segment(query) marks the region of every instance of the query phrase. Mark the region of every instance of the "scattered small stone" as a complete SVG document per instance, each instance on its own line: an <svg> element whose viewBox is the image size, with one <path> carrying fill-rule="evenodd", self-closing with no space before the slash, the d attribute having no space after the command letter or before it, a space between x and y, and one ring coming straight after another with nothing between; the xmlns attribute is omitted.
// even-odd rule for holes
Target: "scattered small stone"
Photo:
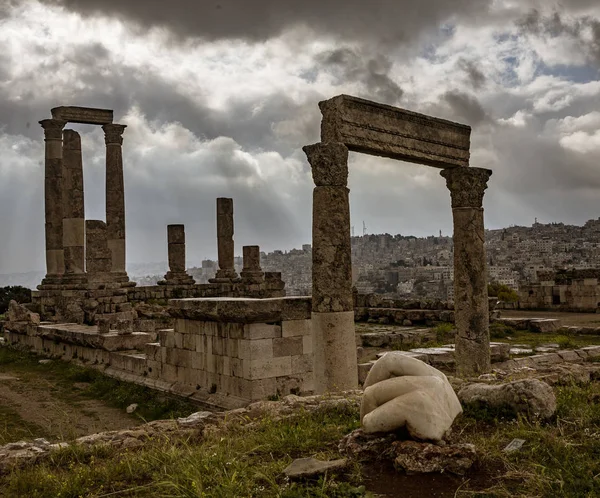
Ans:
<svg viewBox="0 0 600 498"><path fill-rule="evenodd" d="M424 473L431 473L436 472L440 473L449 472L458 475L464 475L471 467L475 461L477 456L475 446L471 444L456 444L452 445L448 444L443 446L413 441L398 441L393 444L393 450L396 456L394 463L397 470L404 470L407 474Z"/></svg>
<svg viewBox="0 0 600 498"><path fill-rule="evenodd" d="M497 379L496 375L492 373L487 373L489 374L483 374L478 377L479 380L486 381L492 381L497 380Z"/></svg>
<svg viewBox="0 0 600 498"><path fill-rule="evenodd" d="M308 458L302 458L294 460L284 471L285 475L292 479L297 478L307 478L317 476L325 473L329 471L336 471L343 470L347 465L347 459L342 459L331 461L323 461L310 457Z"/></svg>
<svg viewBox="0 0 600 498"><path fill-rule="evenodd" d="M518 451L521 449L525 442L525 440L515 438L505 447L503 451L507 453Z"/></svg>
<svg viewBox="0 0 600 498"><path fill-rule="evenodd" d="M133 413L138 407L138 404L134 403L133 403L126 408L126 412L129 414Z"/></svg>
<svg viewBox="0 0 600 498"><path fill-rule="evenodd" d="M42 364L48 364L52 362L52 360L50 359L42 359L37 363Z"/></svg>
<svg viewBox="0 0 600 498"><path fill-rule="evenodd" d="M184 418L178 418L177 420L178 424L185 427L194 426L198 424L212 415L212 412L202 411L200 412L196 412Z"/></svg>

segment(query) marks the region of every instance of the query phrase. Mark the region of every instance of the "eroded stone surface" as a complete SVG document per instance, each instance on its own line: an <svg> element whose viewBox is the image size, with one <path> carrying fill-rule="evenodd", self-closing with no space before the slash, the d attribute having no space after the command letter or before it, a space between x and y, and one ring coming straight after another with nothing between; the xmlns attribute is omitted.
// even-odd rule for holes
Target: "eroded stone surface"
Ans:
<svg viewBox="0 0 600 498"><path fill-rule="evenodd" d="M471 384L461 389L458 394L459 398L463 403L476 404L480 403L495 408L508 408L517 413L523 413L533 418L547 419L552 417L556 410L556 398L552 389L548 384L537 379L525 379L497 385L479 384Z"/></svg>

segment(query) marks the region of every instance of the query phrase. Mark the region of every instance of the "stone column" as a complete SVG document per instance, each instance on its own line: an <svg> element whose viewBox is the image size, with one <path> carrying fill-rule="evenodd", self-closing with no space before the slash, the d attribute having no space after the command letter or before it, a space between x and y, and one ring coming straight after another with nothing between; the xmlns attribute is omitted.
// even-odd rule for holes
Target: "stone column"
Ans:
<svg viewBox="0 0 600 498"><path fill-rule="evenodd" d="M253 284L259 284L263 282L265 275L260 265L260 246L243 246L243 269L240 275L244 283Z"/></svg>
<svg viewBox="0 0 600 498"><path fill-rule="evenodd" d="M195 282L193 278L187 274L186 269L185 229L184 224L167 225L169 271L165 276L165 281L159 283L161 284L188 285L193 285Z"/></svg>
<svg viewBox="0 0 600 498"><path fill-rule="evenodd" d="M118 124L106 124L102 126L105 134L106 154L106 216L108 248L111 252L111 269L113 273L121 273L126 275L125 254L125 216L122 148L123 139L122 134L127 126Z"/></svg>
<svg viewBox="0 0 600 498"><path fill-rule="evenodd" d="M62 186L63 162L62 131L67 121L52 119L46 119L39 122L44 129L45 141L45 231L47 275L41 284L48 284L59 283L64 271L63 233Z"/></svg>
<svg viewBox="0 0 600 498"><path fill-rule="evenodd" d="M233 206L233 199L229 198L217 198L217 230L218 260L219 268L214 279L209 280L213 283L228 283L239 278L234 268L234 243L233 239L234 231Z"/></svg>
<svg viewBox="0 0 600 498"><path fill-rule="evenodd" d="M85 263L85 229L83 172L80 134L73 130L63 130L63 183L62 194L63 216L63 240L65 271L65 275L78 275L84 273Z"/></svg>
<svg viewBox="0 0 600 498"><path fill-rule="evenodd" d="M441 175L445 178L451 195L454 231L453 237L454 247L454 291L456 334L455 342L456 346L455 354L457 373L463 377L488 373L491 369L489 327L489 307L488 303L483 209L482 204L487 182L492 173L489 169L466 167L441 170Z"/></svg>
<svg viewBox="0 0 600 498"><path fill-rule="evenodd" d="M315 393L356 389L358 384L351 269L349 191L347 187L348 167L348 149L342 143L330 142L311 145L303 148L310 163L315 186L313 194L312 265L312 316L314 361Z"/></svg>
<svg viewBox="0 0 600 498"><path fill-rule="evenodd" d="M85 222L86 228L86 263L87 271L90 281L97 281L104 282L109 277L112 266L112 256L108 246L107 234L108 232L106 223L99 220L88 220Z"/></svg>

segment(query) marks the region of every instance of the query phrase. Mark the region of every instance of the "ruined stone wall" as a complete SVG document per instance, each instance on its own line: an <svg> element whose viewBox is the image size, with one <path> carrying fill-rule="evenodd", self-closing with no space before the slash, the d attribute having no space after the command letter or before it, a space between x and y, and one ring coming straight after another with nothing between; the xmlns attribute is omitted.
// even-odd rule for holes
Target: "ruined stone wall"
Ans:
<svg viewBox="0 0 600 498"><path fill-rule="evenodd" d="M581 312L597 312L600 308L600 282L598 278L588 277L589 278L573 279L567 282L550 280L535 284L521 286L519 290L519 309L564 311Z"/></svg>
<svg viewBox="0 0 600 498"><path fill-rule="evenodd" d="M184 299L171 301L168 313L160 306L141 305L137 308L140 320L147 320L155 329L158 323L173 324L172 328L144 332L120 327L122 322L93 325L40 323L39 316L19 306L20 315L10 314L4 333L5 340L10 344L25 346L36 352L65 360L82 362L118 378L187 397L220 408L234 408L244 406L252 401L280 395L307 393L314 390L313 365L313 338L311 322L311 297L265 299L227 298Z"/></svg>

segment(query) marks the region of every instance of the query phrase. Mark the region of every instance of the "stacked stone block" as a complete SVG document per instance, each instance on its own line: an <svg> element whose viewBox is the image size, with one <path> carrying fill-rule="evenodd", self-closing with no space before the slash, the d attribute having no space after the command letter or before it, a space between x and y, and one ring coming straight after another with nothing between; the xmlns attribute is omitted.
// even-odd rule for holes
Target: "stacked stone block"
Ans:
<svg viewBox="0 0 600 498"><path fill-rule="evenodd" d="M149 377L171 382L177 382L208 397L212 395L239 399L245 402L267 398L271 396L310 392L314 390L312 332L310 318L310 300L306 298L253 300L249 299L222 299L174 300L175 328L159 331L159 343L147 346Z"/></svg>
<svg viewBox="0 0 600 498"><path fill-rule="evenodd" d="M165 280L158 283L161 285L189 286L195 284L194 280L186 271L185 225L167 225L168 249L169 270L165 276Z"/></svg>

